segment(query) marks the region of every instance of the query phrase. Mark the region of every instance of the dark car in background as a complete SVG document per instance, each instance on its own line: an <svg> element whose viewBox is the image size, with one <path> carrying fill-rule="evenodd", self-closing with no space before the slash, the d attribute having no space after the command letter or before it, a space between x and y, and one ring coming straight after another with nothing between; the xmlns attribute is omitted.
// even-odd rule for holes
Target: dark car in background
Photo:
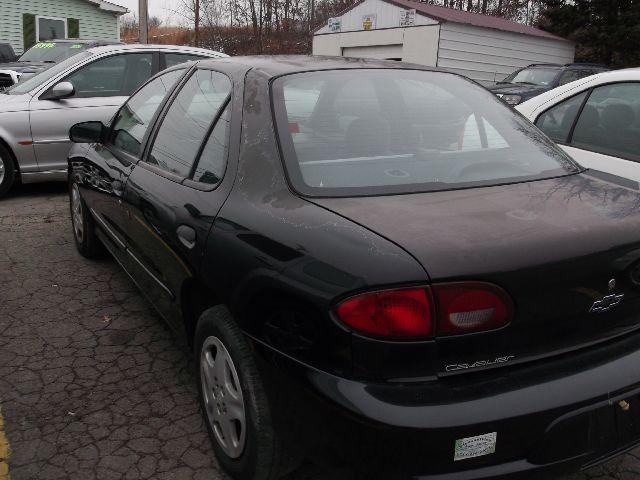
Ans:
<svg viewBox="0 0 640 480"><path fill-rule="evenodd" d="M25 52L16 60L8 63L0 64L0 90L11 86L22 78L26 78L40 72L89 48L106 45L118 44L122 44L122 42L107 40L81 39L64 39L62 40L54 40L39 42Z"/></svg>
<svg viewBox="0 0 640 480"><path fill-rule="evenodd" d="M516 105L554 88L594 74L610 70L606 66L598 64L580 63L562 64L532 64L513 73L500 82L488 89L511 105Z"/></svg>
<svg viewBox="0 0 640 480"><path fill-rule="evenodd" d="M0 43L0 68L2 68L2 64L15 61L17 57L13 48L10 43Z"/></svg>
<svg viewBox="0 0 640 480"><path fill-rule="evenodd" d="M175 332L185 336L194 353L202 409L219 464L235 479L273 479L305 456L358 470L367 478L494 479L506 474L576 468L592 464L640 442L640 210L640 193L584 170L530 123L483 88L459 75L403 63L344 58L283 56L225 58L169 68L144 85L120 109L108 127L97 121L76 124L69 135L77 144L69 156L71 218L77 250L90 259L106 248L131 276Z"/></svg>

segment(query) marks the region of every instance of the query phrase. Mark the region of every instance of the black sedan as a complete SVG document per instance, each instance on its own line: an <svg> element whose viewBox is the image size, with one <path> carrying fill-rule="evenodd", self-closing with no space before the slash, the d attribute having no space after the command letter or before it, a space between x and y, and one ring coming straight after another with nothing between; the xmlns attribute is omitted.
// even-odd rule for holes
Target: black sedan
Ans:
<svg viewBox="0 0 640 480"><path fill-rule="evenodd" d="M69 157L71 213L79 253L92 258L105 248L114 256L176 332L185 335L195 355L202 408L219 463L236 479L268 479L292 468L305 456L371 477L466 479L585 467L631 447L640 442L640 194L618 178L579 167L525 119L477 84L457 75L401 63L314 57L237 57L181 65L160 73L130 98L108 126L93 122L74 125L70 136L77 144Z"/></svg>

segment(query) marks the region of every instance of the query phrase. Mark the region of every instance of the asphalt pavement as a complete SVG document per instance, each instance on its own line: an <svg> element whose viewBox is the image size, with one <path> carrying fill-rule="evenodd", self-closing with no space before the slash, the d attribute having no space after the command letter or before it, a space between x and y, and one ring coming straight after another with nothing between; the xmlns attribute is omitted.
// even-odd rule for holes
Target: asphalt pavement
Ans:
<svg viewBox="0 0 640 480"><path fill-rule="evenodd" d="M216 464L198 407L192 362L184 346L174 337L128 277L112 259L89 261L80 256L74 248L68 212L68 201L64 183L16 187L7 198L0 200L0 480L63 479L135 479L210 480L227 479ZM640 453L639 449L593 469L561 480L602 479L640 479ZM336 478L336 474L305 463L300 469L285 480L327 480Z"/></svg>

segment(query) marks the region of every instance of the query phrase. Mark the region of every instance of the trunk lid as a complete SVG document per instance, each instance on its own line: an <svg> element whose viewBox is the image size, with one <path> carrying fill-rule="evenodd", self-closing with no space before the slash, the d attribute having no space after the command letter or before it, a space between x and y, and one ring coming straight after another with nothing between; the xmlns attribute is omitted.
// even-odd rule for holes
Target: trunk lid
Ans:
<svg viewBox="0 0 640 480"><path fill-rule="evenodd" d="M631 332L640 327L640 269L636 268L640 259L640 192L584 174L580 174L539 181L453 191L374 197L312 199L316 203L366 227L403 247L423 265L432 282L476 280L494 283L507 290L515 304L515 316L510 325L497 331L436 339L439 375L450 375L524 362L591 346Z"/></svg>

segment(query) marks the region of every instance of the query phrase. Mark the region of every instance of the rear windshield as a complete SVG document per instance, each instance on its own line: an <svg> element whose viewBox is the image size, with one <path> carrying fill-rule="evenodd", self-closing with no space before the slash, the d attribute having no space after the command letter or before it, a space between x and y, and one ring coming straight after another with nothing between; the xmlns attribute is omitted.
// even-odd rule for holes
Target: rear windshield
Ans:
<svg viewBox="0 0 640 480"><path fill-rule="evenodd" d="M24 53L18 60L28 62L44 62L57 63L77 54L86 48L86 44L81 43L63 42L39 42Z"/></svg>
<svg viewBox="0 0 640 480"><path fill-rule="evenodd" d="M518 182L561 176L577 172L581 169L565 154L527 121L482 87L454 74L410 70L367 70L362 69L313 72L284 76L274 81L272 94L279 135L289 178L294 188L302 194L314 196L341 196L421 192Z"/></svg>

